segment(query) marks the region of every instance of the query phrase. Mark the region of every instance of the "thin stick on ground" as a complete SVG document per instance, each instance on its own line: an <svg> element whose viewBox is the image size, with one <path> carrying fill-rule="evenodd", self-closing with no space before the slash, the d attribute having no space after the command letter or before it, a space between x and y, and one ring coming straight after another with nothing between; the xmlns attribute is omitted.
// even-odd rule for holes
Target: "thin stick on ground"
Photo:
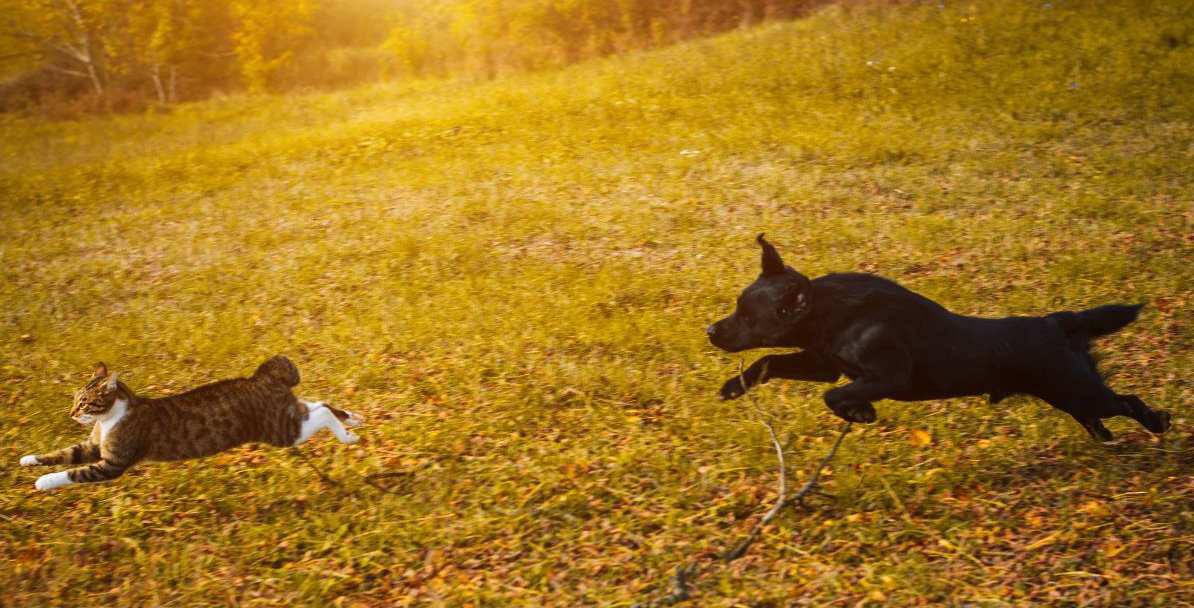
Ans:
<svg viewBox="0 0 1194 608"><path fill-rule="evenodd" d="M408 471L393 471L391 472L378 472L367 474L362 477L363 482L381 492L398 495L403 495L400 491L381 484L377 480L391 478L408 478L412 473ZM332 486L343 487L342 483L328 476L307 454L297 447L293 447L290 451L305 461L324 483Z"/></svg>
<svg viewBox="0 0 1194 608"><path fill-rule="evenodd" d="M743 556L767 526L791 503L802 505L805 497L815 491L822 472L835 455L846 434L850 431L852 422L847 421L828 454L821 460L808 481L792 496L787 495L787 469L784 446L780 441L772 425L752 393L749 399L769 434L778 462L778 486L776 502L752 529L750 533L731 550L724 555L723 559L728 562L733 561ZM744 393L748 390L740 361L739 366L739 379ZM767 378L768 369L765 363L759 378L760 383Z"/></svg>
<svg viewBox="0 0 1194 608"><path fill-rule="evenodd" d="M295 454L305 461L324 483L334 486L341 486L341 483L325 474L322 469L318 466L298 447L291 448L291 452Z"/></svg>
<svg viewBox="0 0 1194 608"><path fill-rule="evenodd" d="M770 423L763 421L770 434L779 462L779 478L778 495L774 505L753 528L747 537L742 540L736 547L724 555L724 559L728 562L742 557L764 529L784 508L793 503L803 505L804 498L815 490L821 474L825 468L835 455L845 436L851 429L851 421L845 424L828 454L822 459L808 481L795 493L790 496L786 495L786 468L783 450Z"/></svg>
<svg viewBox="0 0 1194 608"><path fill-rule="evenodd" d="M759 416L761 422L767 430L778 460L778 493L776 501L772 507L752 529L749 535L723 556L724 562L731 562L743 556L768 525L789 505L794 504L803 505L804 498L816 490L821 474L836 454L842 442L851 429L852 422L846 422L828 453L821 459L809 480L796 492L789 496L787 492L787 469L785 453L790 441L782 443L765 413L753 395L748 398ZM637 607L659 605L671 605L691 598L690 581L698 573L698 565L694 560L685 565L677 566L671 581L672 585L671 592L657 601L634 605ZM738 375L744 394L749 391L745 380L742 361L739 361ZM766 378L768 370L765 363L759 377L761 381Z"/></svg>
<svg viewBox="0 0 1194 608"><path fill-rule="evenodd" d="M748 536L723 557L727 561L732 561L742 556L762 531L781 511L784 507L787 499L786 464L783 446L781 445L772 425L765 418L761 418L761 422L768 431L778 462L778 489L776 501L772 507L753 528Z"/></svg>
<svg viewBox="0 0 1194 608"><path fill-rule="evenodd" d="M820 462L810 478L787 502L790 504L793 502L802 505L804 497L813 492L814 492L821 474L825 468L835 455L846 434L851 430L852 422L847 421L840 432L831 449Z"/></svg>

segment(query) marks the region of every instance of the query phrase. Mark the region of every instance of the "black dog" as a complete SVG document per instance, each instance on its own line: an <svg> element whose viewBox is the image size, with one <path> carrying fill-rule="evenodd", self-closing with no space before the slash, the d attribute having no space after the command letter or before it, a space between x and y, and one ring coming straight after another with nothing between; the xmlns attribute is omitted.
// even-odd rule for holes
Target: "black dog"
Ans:
<svg viewBox="0 0 1194 608"><path fill-rule="evenodd" d="M977 318L955 314L934 302L881 277L856 273L831 274L812 280L785 265L775 248L759 234L758 241L762 248L762 274L739 296L735 312L706 330L712 344L731 353L761 347L799 347L801 352L763 357L720 389L723 399L739 398L749 387L772 378L833 382L843 374L852 381L825 392L824 401L836 415L848 421L871 422L877 418L872 401L885 398L909 401L987 394L993 404L1012 394L1030 394L1073 416L1096 440L1107 441L1113 437L1099 419L1128 415L1153 433L1164 433L1170 426L1170 414L1152 409L1135 396L1116 394L1105 385L1089 352L1090 340L1115 332L1135 320L1142 305L1107 305L1080 312L1058 312L1041 317Z"/></svg>

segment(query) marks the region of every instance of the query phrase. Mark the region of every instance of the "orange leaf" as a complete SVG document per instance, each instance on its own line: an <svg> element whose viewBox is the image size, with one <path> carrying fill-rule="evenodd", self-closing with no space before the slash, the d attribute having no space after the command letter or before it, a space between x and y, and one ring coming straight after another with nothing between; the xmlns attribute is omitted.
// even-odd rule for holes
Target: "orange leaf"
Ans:
<svg viewBox="0 0 1194 608"><path fill-rule="evenodd" d="M910 433L909 439L912 444L919 447L925 447L931 445L932 441L932 437L928 432L914 428Z"/></svg>

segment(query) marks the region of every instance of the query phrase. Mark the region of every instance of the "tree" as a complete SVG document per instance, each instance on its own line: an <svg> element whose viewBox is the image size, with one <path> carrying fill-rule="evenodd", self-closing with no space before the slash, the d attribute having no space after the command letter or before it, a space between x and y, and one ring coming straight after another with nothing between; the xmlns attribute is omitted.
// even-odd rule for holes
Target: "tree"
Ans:
<svg viewBox="0 0 1194 608"><path fill-rule="evenodd" d="M102 39L108 32L113 11L109 10L114 3L103 0L85 3L78 0L32 0L20 1L6 0L0 4L0 35L15 42L18 49L8 56L35 56L45 69L75 77L86 79L95 94L103 96L107 89L108 77L106 49Z"/></svg>
<svg viewBox="0 0 1194 608"><path fill-rule="evenodd" d="M233 36L238 65L246 86L252 91L259 92L267 89L272 76L291 59L295 50L312 34L311 19L314 5L308 0L275 0L271 1L233 0L231 4L233 14L237 23L237 29Z"/></svg>
<svg viewBox="0 0 1194 608"><path fill-rule="evenodd" d="M145 78L151 83L158 102L162 104L178 101L178 82L186 75L198 86L211 86L221 79L222 73L232 69L231 32L233 28L228 3L209 0L140 0L137 11L131 11L120 25L120 52L111 53L125 75L135 80Z"/></svg>

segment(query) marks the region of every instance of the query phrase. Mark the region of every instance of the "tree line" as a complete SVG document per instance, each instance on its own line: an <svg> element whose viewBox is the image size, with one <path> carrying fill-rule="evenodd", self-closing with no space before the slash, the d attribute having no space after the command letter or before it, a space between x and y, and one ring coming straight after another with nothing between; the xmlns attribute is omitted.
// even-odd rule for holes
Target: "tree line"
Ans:
<svg viewBox="0 0 1194 608"><path fill-rule="evenodd" d="M598 56L658 46L768 20L794 17L819 2L815 0L0 0L0 110L68 103L84 109L130 109L148 104L166 105L228 91L283 91L306 87L333 88L382 79L454 77L491 78L505 73L551 68Z"/></svg>

